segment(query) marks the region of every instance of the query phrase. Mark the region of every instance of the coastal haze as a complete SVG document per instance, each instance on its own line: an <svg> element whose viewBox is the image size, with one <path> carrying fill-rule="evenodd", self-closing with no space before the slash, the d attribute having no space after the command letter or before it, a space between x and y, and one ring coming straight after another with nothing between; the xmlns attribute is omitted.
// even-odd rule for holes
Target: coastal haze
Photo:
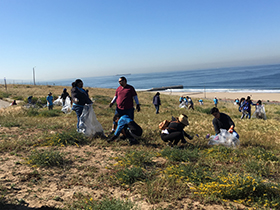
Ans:
<svg viewBox="0 0 280 210"><path fill-rule="evenodd" d="M219 70L229 67L252 66L276 64L280 64L280 43L279 12L280 2L275 0L267 1L224 1L218 0L208 1L204 0L192 1L179 0L175 1L129 1L125 0L115 1L111 0L95 1L86 0L82 1L65 0L57 1L30 1L26 0L18 1L2 0L0 4L0 21L1 25L0 44L1 48L0 57L0 77L10 83L30 83L49 84L54 83L58 80L108 76L106 83L112 84L116 74L131 74L128 78L130 83L141 89L149 81L139 81L143 74L153 73L152 77L162 79L172 76L172 81L175 85L180 84L189 87L192 81L196 84L194 88L213 88L220 84L224 86L228 83L228 78L236 77L236 83L248 83L248 80L244 81L235 75L239 74L238 69L234 69L225 75ZM204 74L203 69L211 69L214 74L219 74L219 84L208 73L210 82L199 79L197 74ZM151 81L149 87L168 84ZM253 73L249 83L255 79ZM190 74L186 75L186 70L191 70ZM167 72L174 72L177 77ZM255 88L250 84L247 88ZM184 85L181 80L184 75L184 81ZM109 86L115 88L117 84Z"/></svg>

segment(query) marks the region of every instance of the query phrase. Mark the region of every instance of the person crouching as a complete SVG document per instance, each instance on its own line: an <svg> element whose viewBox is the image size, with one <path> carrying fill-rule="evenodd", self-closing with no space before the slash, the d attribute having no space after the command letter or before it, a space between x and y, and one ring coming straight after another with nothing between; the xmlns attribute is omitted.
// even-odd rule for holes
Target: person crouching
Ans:
<svg viewBox="0 0 280 210"><path fill-rule="evenodd" d="M187 143L187 142L184 138L185 135L190 141L191 139L192 141L193 137L187 134L183 129L187 126L189 125L188 118L186 115L182 114L175 120L177 121L171 121L168 126L165 130L162 130L161 137L161 138L164 142L168 142L168 145L172 146L173 145L177 145L181 139L181 143Z"/></svg>
<svg viewBox="0 0 280 210"><path fill-rule="evenodd" d="M121 133L124 135L120 138L124 140L127 138L129 139L130 145L137 144L139 143L138 140L141 137L142 133L143 132L141 127L127 115L120 116L119 114L116 114L113 119L114 122L117 123L117 127L115 132L114 135L107 140L108 143L118 138Z"/></svg>

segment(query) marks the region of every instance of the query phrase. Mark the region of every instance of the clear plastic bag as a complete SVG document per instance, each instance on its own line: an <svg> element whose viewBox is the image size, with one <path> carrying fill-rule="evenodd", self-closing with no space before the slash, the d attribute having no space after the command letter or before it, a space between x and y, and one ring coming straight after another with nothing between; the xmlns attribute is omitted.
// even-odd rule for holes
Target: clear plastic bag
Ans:
<svg viewBox="0 0 280 210"><path fill-rule="evenodd" d="M80 132L86 135L87 136L92 136L99 135L103 136L104 134L102 126L98 121L96 117L95 113L92 107L92 104L87 104L89 105L85 105L82 113L80 117L79 124L79 128L78 132Z"/></svg>
<svg viewBox="0 0 280 210"><path fill-rule="evenodd" d="M53 105L62 106L62 99L60 95L58 98L59 99L56 99L53 103Z"/></svg>
<svg viewBox="0 0 280 210"><path fill-rule="evenodd" d="M267 119L266 116L265 109L263 105L256 105L255 107L256 109L252 116L252 118L262 119L266 120Z"/></svg>
<svg viewBox="0 0 280 210"><path fill-rule="evenodd" d="M66 114L72 113L71 112L72 110L71 105L71 101L69 97L67 96L65 100L65 104L62 108L61 111L65 113Z"/></svg>
<svg viewBox="0 0 280 210"><path fill-rule="evenodd" d="M219 134L210 136L208 144L211 145L223 145L227 147L238 147L240 143L239 139L233 134L228 132L228 131L224 129L220 129L220 133Z"/></svg>

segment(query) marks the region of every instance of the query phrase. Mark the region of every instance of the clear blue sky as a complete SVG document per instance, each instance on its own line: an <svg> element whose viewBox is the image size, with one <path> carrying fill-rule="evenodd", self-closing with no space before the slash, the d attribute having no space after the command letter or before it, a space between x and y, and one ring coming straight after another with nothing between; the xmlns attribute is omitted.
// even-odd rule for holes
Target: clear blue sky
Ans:
<svg viewBox="0 0 280 210"><path fill-rule="evenodd" d="M139 0L0 0L0 78L20 80L32 80L34 66L37 81L111 75L125 73L140 73L210 68L221 67L280 63L280 0L245 0Z"/></svg>

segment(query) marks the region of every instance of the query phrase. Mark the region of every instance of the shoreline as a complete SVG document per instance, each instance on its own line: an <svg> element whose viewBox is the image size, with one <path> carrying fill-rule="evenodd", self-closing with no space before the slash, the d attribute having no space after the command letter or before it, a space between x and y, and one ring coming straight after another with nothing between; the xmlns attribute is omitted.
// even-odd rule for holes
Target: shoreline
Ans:
<svg viewBox="0 0 280 210"><path fill-rule="evenodd" d="M216 96L218 100L224 100L228 101L230 100L234 101L237 97L240 100L242 97L247 98L247 96L250 96L252 101L257 102L255 101L262 100L263 103L268 102L279 102L280 104L280 93L269 93L249 92L180 92L175 91L177 92L158 91L151 91L154 92L159 92L162 94L169 95L184 96L188 96L192 98L203 99L213 100Z"/></svg>

